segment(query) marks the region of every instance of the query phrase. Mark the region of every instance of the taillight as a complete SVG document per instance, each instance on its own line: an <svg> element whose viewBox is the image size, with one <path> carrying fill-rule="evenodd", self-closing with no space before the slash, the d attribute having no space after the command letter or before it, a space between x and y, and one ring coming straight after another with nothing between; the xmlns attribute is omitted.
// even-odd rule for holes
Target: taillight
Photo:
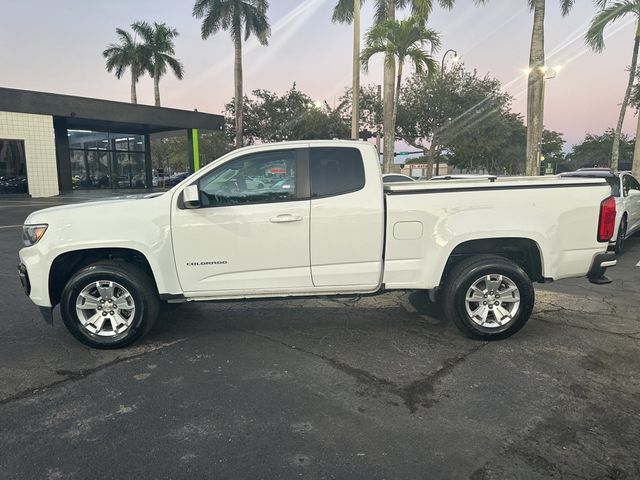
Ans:
<svg viewBox="0 0 640 480"><path fill-rule="evenodd" d="M598 234L597 238L599 242L609 242L613 236L615 228L616 214L616 205L614 197L610 196L602 201L600 207L600 214L598 228Z"/></svg>

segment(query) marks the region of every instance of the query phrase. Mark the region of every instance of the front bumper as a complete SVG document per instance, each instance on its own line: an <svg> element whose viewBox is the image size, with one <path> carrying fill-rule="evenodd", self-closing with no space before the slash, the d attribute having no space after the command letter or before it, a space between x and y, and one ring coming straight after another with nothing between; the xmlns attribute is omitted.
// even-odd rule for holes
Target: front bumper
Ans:
<svg viewBox="0 0 640 480"><path fill-rule="evenodd" d="M607 284L612 282L612 280L605 276L606 269L614 266L617 264L616 255L614 252L606 252L595 255L591 267L587 275L587 277L591 283L598 284Z"/></svg>
<svg viewBox="0 0 640 480"><path fill-rule="evenodd" d="M25 266L21 262L17 267L18 271L18 275L23 288L27 296L29 296L31 292L31 286L27 270Z"/></svg>
<svg viewBox="0 0 640 480"><path fill-rule="evenodd" d="M17 267L18 273L19 278L26 295L29 297L31 292L31 284L28 273L27 269L24 264L20 263ZM46 322L51 325L53 324L53 307L38 306L40 312Z"/></svg>

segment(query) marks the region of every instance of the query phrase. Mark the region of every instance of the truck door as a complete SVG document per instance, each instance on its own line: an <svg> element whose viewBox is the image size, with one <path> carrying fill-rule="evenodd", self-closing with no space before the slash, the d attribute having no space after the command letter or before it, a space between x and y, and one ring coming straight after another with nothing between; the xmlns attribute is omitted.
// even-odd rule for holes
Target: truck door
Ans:
<svg viewBox="0 0 640 480"><path fill-rule="evenodd" d="M311 147L309 157L311 200L311 221L310 240L312 281L315 287L340 286L360 286L374 289L381 282L384 226L384 201L378 165L374 163L370 165L364 164L360 148L336 147ZM368 178L377 178L376 182L367 183Z"/></svg>
<svg viewBox="0 0 640 480"><path fill-rule="evenodd" d="M306 169L308 163L302 163L300 152L306 153L306 149L285 149L248 154L221 165L198 180L201 208L187 209L175 208L172 219L172 231L175 260L180 283L185 292L200 292L204 295L257 293L264 294L313 289L310 272L309 227L310 204ZM306 172L301 175L300 164Z"/></svg>

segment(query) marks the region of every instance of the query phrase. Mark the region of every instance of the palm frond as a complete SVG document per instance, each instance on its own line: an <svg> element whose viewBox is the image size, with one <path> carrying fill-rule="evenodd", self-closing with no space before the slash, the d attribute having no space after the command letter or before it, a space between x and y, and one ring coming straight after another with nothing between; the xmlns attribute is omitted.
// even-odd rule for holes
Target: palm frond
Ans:
<svg viewBox="0 0 640 480"><path fill-rule="evenodd" d="M132 30L138 34L142 38L144 42L148 43L153 42L154 31L151 25L145 21L139 21L131 24Z"/></svg>
<svg viewBox="0 0 640 480"><path fill-rule="evenodd" d="M354 0L338 0L338 2L335 6L333 12L332 18L332 22L337 23L346 23L351 24L354 19Z"/></svg>
<svg viewBox="0 0 640 480"><path fill-rule="evenodd" d="M640 2L629 0L624 0L611 3L595 15L585 35L585 41L594 51L601 52L604 48L604 30L608 25L629 14L634 14L640 17Z"/></svg>
<svg viewBox="0 0 640 480"><path fill-rule="evenodd" d="M165 56L164 59L171 69L175 75L179 80L182 80L184 76L184 65L178 60L174 58L169 56Z"/></svg>
<svg viewBox="0 0 640 480"><path fill-rule="evenodd" d="M568 14L573 7L575 3L575 0L560 0L560 2L561 12L563 16L569 15Z"/></svg>

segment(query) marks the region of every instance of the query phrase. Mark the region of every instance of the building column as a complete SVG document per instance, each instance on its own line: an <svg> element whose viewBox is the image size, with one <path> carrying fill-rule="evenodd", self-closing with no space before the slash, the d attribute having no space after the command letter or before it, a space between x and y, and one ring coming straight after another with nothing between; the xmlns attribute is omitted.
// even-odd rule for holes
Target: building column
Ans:
<svg viewBox="0 0 640 480"><path fill-rule="evenodd" d="M200 169L199 146L198 129L188 129L187 132L188 137L189 153L189 163L192 174Z"/></svg>
<svg viewBox="0 0 640 480"><path fill-rule="evenodd" d="M58 185L60 193L67 193L73 190L72 176L68 132L64 118L54 117L53 122L54 128L55 144L56 164L58 176Z"/></svg>

